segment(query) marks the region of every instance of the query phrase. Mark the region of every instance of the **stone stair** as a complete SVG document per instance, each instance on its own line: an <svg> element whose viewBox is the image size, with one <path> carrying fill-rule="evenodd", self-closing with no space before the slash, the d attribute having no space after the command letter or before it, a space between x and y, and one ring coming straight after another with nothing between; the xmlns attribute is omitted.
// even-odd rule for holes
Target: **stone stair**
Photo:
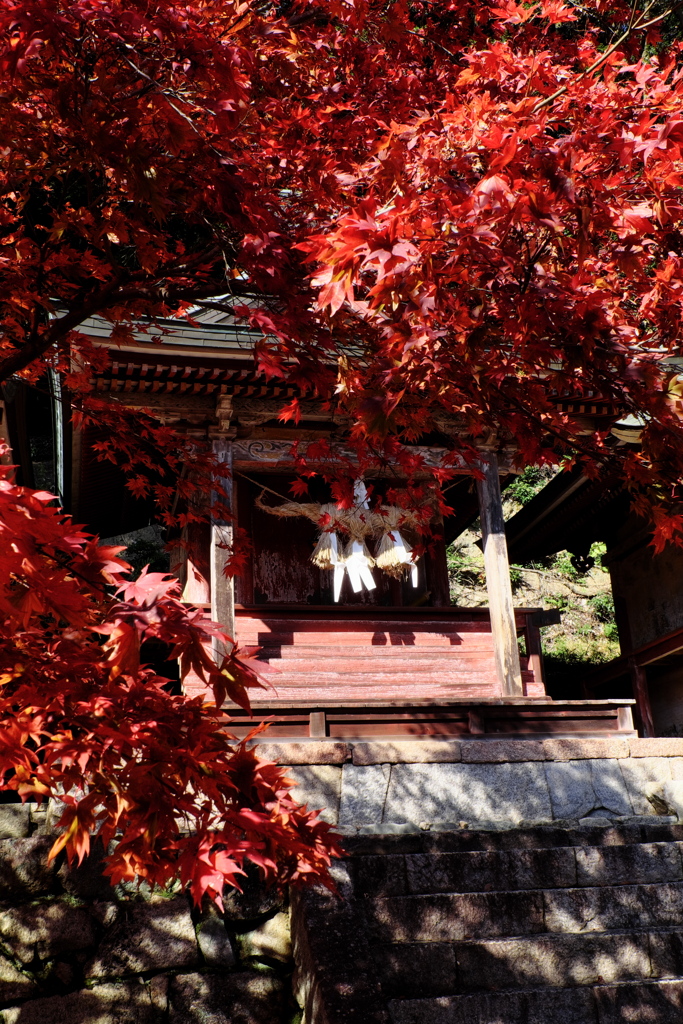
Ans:
<svg viewBox="0 0 683 1024"><path fill-rule="evenodd" d="M351 855L339 877L344 903L321 894L300 897L295 918L295 935L307 1008L306 1024L553 1024L680 1024L683 1017L683 825L656 823L534 828L382 837L360 837L346 841Z"/></svg>

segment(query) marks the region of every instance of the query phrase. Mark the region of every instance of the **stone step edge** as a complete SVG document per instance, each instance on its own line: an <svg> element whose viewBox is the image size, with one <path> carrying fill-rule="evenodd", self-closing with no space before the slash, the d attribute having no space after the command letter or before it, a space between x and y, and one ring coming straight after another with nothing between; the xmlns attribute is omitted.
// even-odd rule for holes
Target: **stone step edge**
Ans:
<svg viewBox="0 0 683 1024"><path fill-rule="evenodd" d="M615 736L606 738L511 739L437 739L433 738L404 740L348 741L324 738L279 741L274 737L264 742L254 743L262 759L289 766L351 763L357 765L416 763L501 763L535 761L566 761L588 759L615 759L657 757L683 757L683 738L640 738Z"/></svg>
<svg viewBox="0 0 683 1024"><path fill-rule="evenodd" d="M679 926L653 926L625 928L607 928L590 932L535 932L507 934L503 936L484 936L480 938L452 939L441 939L434 941L415 939L387 941L368 940L370 949L375 951L410 946L422 947L441 946L452 947L456 953L463 947L494 946L512 942L522 944L542 940L558 945L565 941L580 939L592 940L605 937L617 939L631 936L670 935L679 935L681 930ZM665 979L645 978L642 981L655 980L668 980L668 974ZM476 990L468 991L502 991L502 990ZM464 993L454 992L450 995L460 995ZM561 985L557 988L573 987Z"/></svg>
<svg viewBox="0 0 683 1024"><path fill-rule="evenodd" d="M545 1000L550 992L556 998L561 998L561 993L589 992L595 994L601 994L616 990L624 991L647 988L653 989L675 986L683 988L683 976L675 976L659 979L633 979L617 982L588 985L549 986L530 988L505 988L489 991L461 993L447 995L416 998L395 998L388 1001L390 1012L407 1004L416 1005L420 1004L427 1008L429 1004L438 1003L442 1005L446 1003L475 1002L485 999L489 1001L498 997L504 1000L513 998L536 996ZM681 996L681 1005L683 1008L683 990Z"/></svg>
<svg viewBox="0 0 683 1024"><path fill-rule="evenodd" d="M334 827L344 836L373 837L444 833L455 832L500 832L553 827L560 829L589 828L602 829L628 825L641 826L678 824L680 820L674 815L658 815L654 813L649 815L618 816L611 818L602 817L571 819L572 818L522 820L515 822L508 820L486 820L478 819L470 821L444 822L385 822L378 824L357 825L342 823Z"/></svg>
<svg viewBox="0 0 683 1024"><path fill-rule="evenodd" d="M526 889L458 890L444 890L394 895L371 896L366 894L355 897L373 906L397 902L458 898L466 899L475 896L491 897L505 895L532 897L547 894L560 894L570 898L574 894L594 893L598 890L618 893L622 890L650 888L679 885L683 888L683 877L653 882L602 883L567 886L538 886ZM505 938L527 938L540 935L554 935L577 934L587 935L606 934L611 931L630 933L639 929L635 926L632 928L602 929L594 931L582 931L576 932L562 931L528 932L503 936L484 937L486 941ZM648 925L638 926L643 931L681 931L681 924L675 925ZM396 940L395 944L402 945L418 940ZM587 849L604 850L604 846ZM380 944L393 945L392 941Z"/></svg>

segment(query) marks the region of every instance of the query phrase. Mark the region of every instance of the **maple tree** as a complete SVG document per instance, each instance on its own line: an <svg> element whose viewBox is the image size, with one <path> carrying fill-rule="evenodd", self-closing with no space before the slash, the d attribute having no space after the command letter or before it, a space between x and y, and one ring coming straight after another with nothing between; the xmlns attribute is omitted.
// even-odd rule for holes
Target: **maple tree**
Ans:
<svg viewBox="0 0 683 1024"><path fill-rule="evenodd" d="M90 851L90 836L95 833L106 847L116 838L105 867L113 882L141 879L163 887L176 879L189 888L198 904L205 893L220 903L224 885L239 885L246 860L259 867L264 878L279 882L328 881L331 856L340 852L328 825L297 803L281 768L260 759L247 741L233 743L220 710L226 695L248 709L247 687L259 685L251 664L235 653L218 667L207 651L207 640L227 637L197 609L189 609L178 600L178 582L164 574L143 571L136 581L128 577L129 566L117 556L122 548L101 547L54 506L51 494L18 487L10 481L10 467L0 467L0 768L3 786L24 798L58 796L64 808L51 857L63 850L80 860ZM202 699L168 693L168 681L145 665L145 643L163 642L214 691L216 707L212 712Z"/></svg>
<svg viewBox="0 0 683 1024"><path fill-rule="evenodd" d="M208 496L221 467L197 444L92 393L92 378L110 358L82 329L90 315L110 320L113 346L131 340L134 327L206 307L227 311L263 336L253 347L257 367L348 414L361 471L379 460L399 463L409 476L427 469L401 442L435 434L443 411L455 417L459 428L440 442L451 450L433 476L442 482L460 457L476 459L478 439L495 436L524 463L582 462L590 474L615 468L640 512L653 520L656 546L683 539L679 484L683 467L683 429L677 368L683 275L681 4L671 1L481 0L317 0L161 3L154 0L29 0L0 8L0 323L0 381L16 374L34 384L49 366L60 374L76 414L113 430L99 452L124 467L135 495L152 494L167 525L210 516ZM82 635L60 634L59 690L70 679L68 659L92 661L92 709L98 687L141 687L179 723L181 713L144 667L111 673L110 653L126 649L115 639L105 651ZM162 583L148 579L148 593L131 597L132 607L164 608L165 639L181 646L201 628ZM22 749L35 772L41 736L29 732L28 716L12 731L16 778ZM627 413L643 426L640 447L617 446L609 435L614 416ZM137 612L114 613L108 605L96 614L117 629L162 629ZM36 608L28 649L40 664L52 642ZM299 448L301 476L333 453L327 444ZM87 735L105 750L104 731L91 723L78 728L74 751ZM574 410L602 400L609 411L598 422ZM81 537L64 557L82 559L89 543ZM38 722L47 703L24 692ZM297 397L280 414L296 421L302 412ZM64 783L88 774L76 757ZM98 797L72 805L94 815ZM9 661L9 688L25 686ZM15 581L6 608L13 608L22 584ZM130 862L142 871L151 847ZM337 483L336 498L349 493L349 480ZM206 508L191 504L197 492L207 496ZM146 816L137 819L143 847Z"/></svg>
<svg viewBox="0 0 683 1024"><path fill-rule="evenodd" d="M186 312L192 302L227 309L264 334L255 351L258 367L350 411L361 457L407 458L395 441L431 432L436 410L456 413L462 426L453 447L476 455L470 443L491 430L517 449L520 464L580 458L591 472L614 462L637 507L655 519L657 543L681 536L682 521L674 508L681 468L678 384L665 356L677 355L680 315L681 5L663 0L518 3L514 0L331 0L165 3L36 0L4 4L0 16L2 95L2 273L0 375L40 373L46 359L61 370L82 415L102 416L89 391L90 376L108 357L77 329L93 313L111 319L113 343L127 341L136 320ZM562 406L598 397L644 423L640 450L620 450L608 441L609 423L597 427ZM134 440L122 459L140 495L154 487ZM170 480L164 480L154 496L167 511ZM181 448L169 475L194 454ZM283 410L283 419L300 415L296 399Z"/></svg>

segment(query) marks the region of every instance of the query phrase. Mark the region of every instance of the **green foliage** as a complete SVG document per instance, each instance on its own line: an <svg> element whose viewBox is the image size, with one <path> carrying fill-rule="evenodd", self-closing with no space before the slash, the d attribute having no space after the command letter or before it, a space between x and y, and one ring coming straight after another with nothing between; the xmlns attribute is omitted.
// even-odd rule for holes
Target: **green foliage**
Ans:
<svg viewBox="0 0 683 1024"><path fill-rule="evenodd" d="M608 593L603 593L597 595L590 599L590 606L596 618L603 623L614 623L614 603L612 595Z"/></svg>
<svg viewBox="0 0 683 1024"><path fill-rule="evenodd" d="M485 578L483 568L478 559L464 548L453 544L447 551L447 563L449 578L452 585L463 587L485 586Z"/></svg>
<svg viewBox="0 0 683 1024"><path fill-rule="evenodd" d="M591 640L585 637L573 637L561 636L556 639L551 648L545 651L545 658L556 664L561 664L568 667L588 667L609 661L618 654L596 640Z"/></svg>
<svg viewBox="0 0 683 1024"><path fill-rule="evenodd" d="M603 572L608 573L608 569L602 565L602 558L605 554L607 549L605 543L597 541L592 544L589 551L589 555L594 559L594 568L600 569Z"/></svg>
<svg viewBox="0 0 683 1024"><path fill-rule="evenodd" d="M570 605L570 601L568 596L563 594L557 594L553 595L548 595L546 599L548 604L549 604L553 607L563 611L568 609Z"/></svg>
<svg viewBox="0 0 683 1024"><path fill-rule="evenodd" d="M580 579L582 574L578 572L571 562L571 553L565 550L557 553L550 565L551 570L561 576L571 581L576 581Z"/></svg>
<svg viewBox="0 0 683 1024"><path fill-rule="evenodd" d="M529 466L505 489L505 498L511 498L522 506L528 504L555 474L556 470L550 467Z"/></svg>
<svg viewBox="0 0 683 1024"><path fill-rule="evenodd" d="M515 565L510 565L510 579L513 592L521 587L525 583L523 568Z"/></svg>

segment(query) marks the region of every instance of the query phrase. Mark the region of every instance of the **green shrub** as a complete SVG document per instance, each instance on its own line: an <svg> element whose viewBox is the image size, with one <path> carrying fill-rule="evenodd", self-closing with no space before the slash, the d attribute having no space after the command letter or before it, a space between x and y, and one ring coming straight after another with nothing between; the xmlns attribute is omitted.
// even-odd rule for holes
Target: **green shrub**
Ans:
<svg viewBox="0 0 683 1024"><path fill-rule="evenodd" d="M601 593L591 598L589 602L590 606L595 617L601 622L607 624L614 623L614 604L612 595L608 593Z"/></svg>
<svg viewBox="0 0 683 1024"><path fill-rule="evenodd" d="M528 466L505 490L505 497L512 499L521 505L526 505L545 485L555 474L556 470L551 467L543 466L544 467Z"/></svg>

